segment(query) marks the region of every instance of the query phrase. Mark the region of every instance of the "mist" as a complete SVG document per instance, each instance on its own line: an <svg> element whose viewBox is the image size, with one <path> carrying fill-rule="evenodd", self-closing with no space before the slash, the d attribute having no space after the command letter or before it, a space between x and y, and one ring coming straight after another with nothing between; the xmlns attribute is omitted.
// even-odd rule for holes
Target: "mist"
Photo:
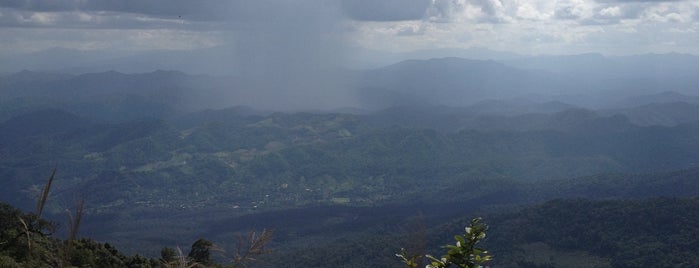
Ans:
<svg viewBox="0 0 699 268"><path fill-rule="evenodd" d="M349 93L353 84L342 68L349 52L346 44L348 36L346 22L338 4L333 1L303 0L305 1L259 1L231 4L231 12L226 31L226 39L230 45L231 53L231 63L220 67L228 70L229 74L241 82L237 87L230 89L242 95L232 95L243 100L242 104L269 109L323 109L357 105Z"/></svg>

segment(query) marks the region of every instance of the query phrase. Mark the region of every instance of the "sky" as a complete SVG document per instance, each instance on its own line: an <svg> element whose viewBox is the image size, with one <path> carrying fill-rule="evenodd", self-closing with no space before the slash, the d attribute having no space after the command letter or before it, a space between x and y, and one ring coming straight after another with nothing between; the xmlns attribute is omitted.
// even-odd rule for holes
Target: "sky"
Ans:
<svg viewBox="0 0 699 268"><path fill-rule="evenodd" d="M251 57L280 57L291 63L311 57L311 62L319 62L334 57L351 57L350 51L361 49L400 52L424 49L480 47L529 55L548 54L574 54L594 52L609 55L676 52L699 54L699 0L475 0L205 0L0 0L0 55L12 55L58 47L85 50L117 51L182 50L229 46Z"/></svg>

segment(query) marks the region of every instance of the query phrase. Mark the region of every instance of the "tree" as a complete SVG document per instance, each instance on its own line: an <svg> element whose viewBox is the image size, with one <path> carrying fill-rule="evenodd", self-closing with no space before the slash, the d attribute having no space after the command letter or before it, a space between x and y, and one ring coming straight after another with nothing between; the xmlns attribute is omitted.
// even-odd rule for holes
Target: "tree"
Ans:
<svg viewBox="0 0 699 268"><path fill-rule="evenodd" d="M172 263L176 261L178 256L177 252L175 249L168 247L163 247L161 251L161 262L166 263Z"/></svg>
<svg viewBox="0 0 699 268"><path fill-rule="evenodd" d="M210 265L212 262L210 258L211 253L210 252L211 248L213 247L213 243L207 240L203 239L198 239L191 247L188 257L195 262L199 264L206 265Z"/></svg>
<svg viewBox="0 0 699 268"><path fill-rule="evenodd" d="M447 253L438 259L430 255L425 255L432 262L425 267L427 268L444 268L453 266L463 268L477 268L493 259L484 248L475 247L476 245L486 237L487 225L481 222L482 218L476 218L470 221L470 226L465 228L464 235L456 235L454 238L456 241L455 245L447 245L443 247L447 249ZM410 256L403 248L400 253L396 255L409 267L414 268L418 267L418 256Z"/></svg>

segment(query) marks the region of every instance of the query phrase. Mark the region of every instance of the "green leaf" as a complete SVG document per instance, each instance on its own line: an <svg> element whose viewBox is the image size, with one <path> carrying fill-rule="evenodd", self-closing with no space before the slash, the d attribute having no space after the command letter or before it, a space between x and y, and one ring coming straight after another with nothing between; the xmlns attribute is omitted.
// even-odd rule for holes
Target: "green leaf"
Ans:
<svg viewBox="0 0 699 268"><path fill-rule="evenodd" d="M464 245L465 241L464 237L463 237L459 235L455 235L454 238L457 241L461 242L462 245L463 243Z"/></svg>

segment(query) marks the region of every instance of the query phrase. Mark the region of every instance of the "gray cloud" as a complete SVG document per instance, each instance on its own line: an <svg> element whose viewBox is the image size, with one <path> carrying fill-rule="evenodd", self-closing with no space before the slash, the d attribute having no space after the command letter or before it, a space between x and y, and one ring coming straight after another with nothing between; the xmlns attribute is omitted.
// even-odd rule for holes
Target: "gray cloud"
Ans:
<svg viewBox="0 0 699 268"><path fill-rule="evenodd" d="M558 19L567 20L576 20L580 18L579 14L575 14L574 7L572 6L563 6L565 7L560 7L555 10L554 13L554 17Z"/></svg>
<svg viewBox="0 0 699 268"><path fill-rule="evenodd" d="M454 15L464 8L464 4L457 0L340 0L341 7L345 15L350 19L357 21L396 21L423 20L440 23L451 22ZM494 13L491 3L487 0L472 0L485 9L490 14Z"/></svg>
<svg viewBox="0 0 699 268"><path fill-rule="evenodd" d="M88 1L74 0L11 0L9 1L0 1L0 27L65 28L110 29L186 29L190 30L205 29L210 30L223 23L234 18L228 14L235 14L237 2L217 1L153 0L149 1L129 0L112 1L104 0L92 0Z"/></svg>
<svg viewBox="0 0 699 268"><path fill-rule="evenodd" d="M18 0L9 0L0 2L0 7L17 9L27 11L49 12L64 11L68 11L77 9L79 5L79 1L73 0L66 0L44 1Z"/></svg>
<svg viewBox="0 0 699 268"><path fill-rule="evenodd" d="M488 15L492 16L496 14L496 11L492 1L488 0L471 0L471 2L479 6L480 6L482 12L483 12Z"/></svg>
<svg viewBox="0 0 699 268"><path fill-rule="evenodd" d="M298 8L291 5L293 1L286 0L274 1L267 0L245 1L213 0L150 0L146 1L140 0L92 0L88 1L78 0L11 0L0 2L0 8L10 9L20 12L53 12L57 13L68 12L83 12L95 14L99 13L104 16L129 14L140 15L151 18L197 22L243 22L263 19L274 20L279 13L288 13L281 8L290 8L289 12L298 12L300 18L306 14L306 10L302 10L301 6L308 6L304 3L312 2L316 6L328 5L322 1L310 1L302 0Z"/></svg>
<svg viewBox="0 0 699 268"><path fill-rule="evenodd" d="M604 3L651 3L656 2L654 3L671 2L683 2L687 0L595 0L595 2Z"/></svg>
<svg viewBox="0 0 699 268"><path fill-rule="evenodd" d="M199 1L177 0L151 0L147 1L135 0L122 0L118 1L104 0L92 0L88 1L76 0L12 0L0 2L0 7L11 8L24 11L41 12L61 12L76 11L113 12L141 14L156 17L167 17L172 18L181 17L185 17L192 20L216 20L225 18L224 12L228 10L231 2L220 0L203 0Z"/></svg>
<svg viewBox="0 0 699 268"><path fill-rule="evenodd" d="M501 0L469 0L470 3L476 6L478 6L485 16L479 19L479 22L486 23L497 24L506 23L506 19L502 18L502 14L498 14L497 9L494 3L498 3L502 4ZM464 7L459 7L462 8Z"/></svg>
<svg viewBox="0 0 699 268"><path fill-rule="evenodd" d="M288 0L273 1L269 0L241 1L213 0L192 1L188 0L121 0L117 1L103 0L84 1L80 0L12 0L0 2L0 27L26 27L109 29L172 29L216 31L247 27L251 24L262 23L295 25L304 20L312 20L328 10L337 8L337 1L307 0L294 1ZM50 21L36 21L31 16L38 13L45 17L50 17ZM336 21L344 15L335 13ZM307 27L317 27L306 23Z"/></svg>
<svg viewBox="0 0 699 268"><path fill-rule="evenodd" d="M415 20L419 20L424 18L433 1L431 0L340 0L342 9L349 18L360 21L392 21Z"/></svg>
<svg viewBox="0 0 699 268"><path fill-rule="evenodd" d="M594 8L592 17L582 19L578 22L583 25L611 25L620 23L623 20L638 19L644 11L650 5L646 3L629 3L627 4L616 4L618 5L611 4L601 5ZM611 9L615 12L610 12Z"/></svg>
<svg viewBox="0 0 699 268"><path fill-rule="evenodd" d="M463 4L456 0L434 0L428 11L428 16L430 21L437 22L451 22L454 15L464 8Z"/></svg>
<svg viewBox="0 0 699 268"><path fill-rule="evenodd" d="M600 33L593 33L594 28L613 33L607 25L614 25L628 19L638 20L625 26L637 28L646 24L664 22L653 31L688 22L690 18L697 21L699 16L687 8L695 8L696 0L682 2L678 1L626 0L561 1L556 5L531 5L534 2L490 0L148 0L0 0L0 33L3 53L12 54L16 51L30 51L50 47L78 47L82 49L123 47L131 50L209 48L217 45L228 49L231 63L224 67L232 72L245 72L261 76L291 77L286 70L302 73L298 77L310 77L301 71L310 68L325 69L329 66L341 65L349 50L346 46L356 46L377 49L412 49L428 46L493 45L516 50L526 46L526 42L542 41L548 38L516 39L529 31L523 26L540 25L555 36L565 35L558 44L581 47L587 36ZM537 20L528 20L518 15L520 7L554 9L537 12L553 13L552 17L544 16ZM68 40L42 34L29 34L49 31L70 32L75 37ZM464 25L463 21L493 24L491 29L477 28ZM386 32L393 33L413 42L398 42ZM602 25L597 27L562 28L566 25ZM511 40L518 45L504 45L508 42L493 40ZM467 41L462 40L461 36L475 36ZM568 20L565 24L550 20ZM670 2L660 9L655 6ZM365 22L393 22L399 23L365 23ZM570 31L566 35L556 31ZM685 25L674 30L683 30Z"/></svg>
<svg viewBox="0 0 699 268"><path fill-rule="evenodd" d="M417 27L406 27L397 32L396 35L401 36L410 36L421 35L425 34L425 29L424 25L421 25Z"/></svg>
<svg viewBox="0 0 699 268"><path fill-rule="evenodd" d="M184 24L180 20L170 19L150 18L146 20L141 15L126 13L118 13L98 14L94 12L70 11L54 12L39 15L35 12L13 10L11 11L3 11L0 17L0 27L52 28L75 29L170 29L186 28L193 29L204 26L192 23Z"/></svg>

